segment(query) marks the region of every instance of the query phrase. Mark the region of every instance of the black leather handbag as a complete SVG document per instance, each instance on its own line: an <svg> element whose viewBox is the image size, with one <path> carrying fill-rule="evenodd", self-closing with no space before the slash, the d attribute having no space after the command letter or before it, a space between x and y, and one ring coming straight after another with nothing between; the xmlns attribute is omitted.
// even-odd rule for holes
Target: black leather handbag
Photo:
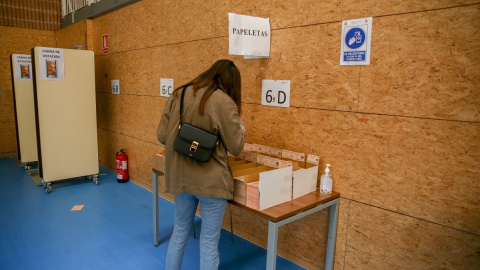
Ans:
<svg viewBox="0 0 480 270"><path fill-rule="evenodd" d="M182 122L183 104L184 97L186 90L185 86L182 91L180 107L180 115L179 132L176 138L173 146L176 151L184 155L200 162L207 162L210 158L217 145L219 140L217 135L211 133L199 128L189 124Z"/></svg>

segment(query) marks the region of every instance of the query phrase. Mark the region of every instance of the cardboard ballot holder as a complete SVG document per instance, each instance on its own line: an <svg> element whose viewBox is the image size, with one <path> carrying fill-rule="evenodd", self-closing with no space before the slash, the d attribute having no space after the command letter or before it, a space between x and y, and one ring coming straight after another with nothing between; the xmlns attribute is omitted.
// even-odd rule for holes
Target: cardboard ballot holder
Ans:
<svg viewBox="0 0 480 270"><path fill-rule="evenodd" d="M259 164L253 163L248 162L248 163L239 164L231 166L232 171L236 171L250 168L254 168L260 166Z"/></svg>
<svg viewBox="0 0 480 270"><path fill-rule="evenodd" d="M163 173L164 171L164 153L165 149L163 145L162 144L160 151L152 155L152 168L158 171Z"/></svg>
<svg viewBox="0 0 480 270"><path fill-rule="evenodd" d="M260 165L255 167L238 170L232 169L233 174L234 178L234 200L242 204L247 204L247 184L251 182L259 181L259 173L275 169L273 168L257 164L255 165Z"/></svg>
<svg viewBox="0 0 480 270"><path fill-rule="evenodd" d="M229 163L231 167L238 165L244 164L248 162L244 160L237 160L233 159L233 160L230 161L229 159Z"/></svg>
<svg viewBox="0 0 480 270"><path fill-rule="evenodd" d="M260 173L259 183L258 187L259 193L259 210L261 211L276 205L284 203L292 200L292 167L287 167L283 168Z"/></svg>
<svg viewBox="0 0 480 270"><path fill-rule="evenodd" d="M152 168L158 171L163 173L164 171L164 157L163 153L155 153L157 154L153 154L152 161Z"/></svg>
<svg viewBox="0 0 480 270"><path fill-rule="evenodd" d="M317 186L318 172L318 166L313 166L313 167L306 169L295 171L293 173L293 182L292 199L295 199L315 191Z"/></svg>

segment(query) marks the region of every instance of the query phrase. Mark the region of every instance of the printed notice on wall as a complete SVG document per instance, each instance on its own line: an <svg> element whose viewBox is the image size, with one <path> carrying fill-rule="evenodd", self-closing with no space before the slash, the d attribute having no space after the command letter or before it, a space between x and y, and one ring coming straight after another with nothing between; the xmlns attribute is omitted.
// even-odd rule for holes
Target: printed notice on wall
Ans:
<svg viewBox="0 0 480 270"><path fill-rule="evenodd" d="M39 57L40 79L43 80L47 80L64 81L64 49L55 48L39 47Z"/></svg>
<svg viewBox="0 0 480 270"><path fill-rule="evenodd" d="M31 55L15 54L13 54L13 60L12 58L15 79L21 81L28 81L32 80L32 76L31 74L32 70Z"/></svg>
<svg viewBox="0 0 480 270"><path fill-rule="evenodd" d="M111 88L112 94L120 94L120 89L119 80L111 80Z"/></svg>
<svg viewBox="0 0 480 270"><path fill-rule="evenodd" d="M262 80L262 99L261 104L264 105L282 107L289 107L290 97L290 80Z"/></svg>
<svg viewBox="0 0 480 270"><path fill-rule="evenodd" d="M365 18L352 20L342 21L342 39L341 48L340 65L369 65L370 63L371 33L372 35L372 17Z"/></svg>
<svg viewBox="0 0 480 270"><path fill-rule="evenodd" d="M169 78L160 78L160 96L165 97L170 97L171 93L172 95L174 84L174 80Z"/></svg>
<svg viewBox="0 0 480 270"><path fill-rule="evenodd" d="M236 14L232 13L229 13L229 55L244 55L245 59L260 58L269 58L270 54L270 40L271 32L269 18L262 18Z"/></svg>

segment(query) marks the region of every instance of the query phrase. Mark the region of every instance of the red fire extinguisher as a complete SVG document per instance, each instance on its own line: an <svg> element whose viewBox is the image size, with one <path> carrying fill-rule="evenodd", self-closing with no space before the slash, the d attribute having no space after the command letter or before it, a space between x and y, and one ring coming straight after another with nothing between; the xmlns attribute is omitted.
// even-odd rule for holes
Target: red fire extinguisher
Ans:
<svg viewBox="0 0 480 270"><path fill-rule="evenodd" d="M117 179L118 183L124 183L128 181L128 173L127 156L123 149L120 150L120 151L116 153L117 174Z"/></svg>

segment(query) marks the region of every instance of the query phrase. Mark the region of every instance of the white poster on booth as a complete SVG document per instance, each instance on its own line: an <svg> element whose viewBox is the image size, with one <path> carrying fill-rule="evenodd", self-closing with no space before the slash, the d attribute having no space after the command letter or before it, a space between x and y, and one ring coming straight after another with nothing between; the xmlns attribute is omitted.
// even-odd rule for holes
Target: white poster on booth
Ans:
<svg viewBox="0 0 480 270"><path fill-rule="evenodd" d="M260 198L259 207L260 211L268 208L291 200L292 192L292 167L287 167L283 168L260 173L259 176L259 184Z"/></svg>
<svg viewBox="0 0 480 270"><path fill-rule="evenodd" d="M289 107L290 95L290 80L262 80L262 99L261 104L264 105L282 107Z"/></svg>
<svg viewBox="0 0 480 270"><path fill-rule="evenodd" d="M55 48L39 47L39 61L38 65L40 69L40 79L44 80L63 81L65 76L64 71L64 49Z"/></svg>
<svg viewBox="0 0 480 270"><path fill-rule="evenodd" d="M19 81L28 81L32 80L32 74L31 76L32 68L31 55L15 54L13 54L13 58L12 63L13 61L14 75L15 79Z"/></svg>
<svg viewBox="0 0 480 270"><path fill-rule="evenodd" d="M160 81L160 96L165 97L170 97L171 93L172 95L174 85L174 81L173 79L165 78L161 78Z"/></svg>
<svg viewBox="0 0 480 270"><path fill-rule="evenodd" d="M251 58L268 58L270 55L270 40L271 32L269 18L262 18L236 14L232 13L229 13L229 55L244 55L246 59Z"/></svg>
<svg viewBox="0 0 480 270"><path fill-rule="evenodd" d="M342 29L340 65L370 65L370 50L371 46L372 24L372 17L365 18L352 20L342 21Z"/></svg>

